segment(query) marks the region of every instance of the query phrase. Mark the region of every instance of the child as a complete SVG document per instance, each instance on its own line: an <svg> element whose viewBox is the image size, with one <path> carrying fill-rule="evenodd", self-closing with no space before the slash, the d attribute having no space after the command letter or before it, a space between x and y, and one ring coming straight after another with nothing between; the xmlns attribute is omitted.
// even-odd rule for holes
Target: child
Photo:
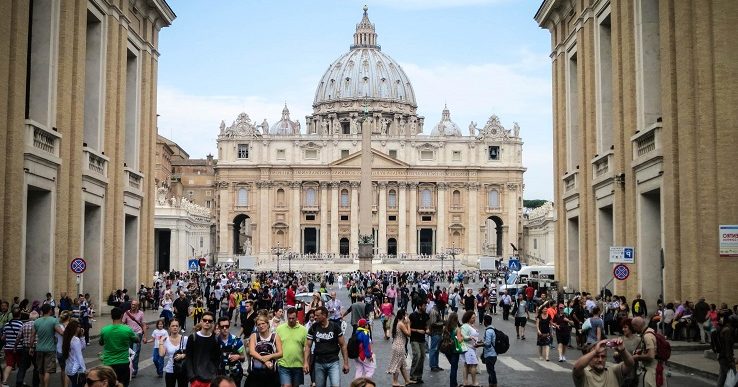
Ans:
<svg viewBox="0 0 738 387"><path fill-rule="evenodd" d="M159 378L163 377L164 357L160 356L159 351L159 346L162 338L168 337L168 333L165 327L164 319L159 319L156 323L156 329L152 332L151 336L152 336L154 345L153 350L153 362L156 367L157 374Z"/></svg>

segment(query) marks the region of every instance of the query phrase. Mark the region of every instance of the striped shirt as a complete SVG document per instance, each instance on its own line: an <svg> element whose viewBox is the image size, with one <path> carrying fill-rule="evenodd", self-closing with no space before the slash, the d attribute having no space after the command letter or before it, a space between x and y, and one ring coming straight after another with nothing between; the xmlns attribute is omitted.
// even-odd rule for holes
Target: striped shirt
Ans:
<svg viewBox="0 0 738 387"><path fill-rule="evenodd" d="M16 347L16 339L21 335L21 331L23 326L23 322L17 319L13 319L8 322L3 328L2 334L5 339L5 343L4 350L8 350L13 351ZM19 347L22 343L22 336L21 338L21 342L18 343Z"/></svg>

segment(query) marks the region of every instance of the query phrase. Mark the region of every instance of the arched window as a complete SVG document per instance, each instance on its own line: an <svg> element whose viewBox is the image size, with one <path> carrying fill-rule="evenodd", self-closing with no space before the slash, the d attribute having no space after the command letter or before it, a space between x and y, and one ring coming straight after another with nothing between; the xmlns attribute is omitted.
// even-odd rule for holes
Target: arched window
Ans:
<svg viewBox="0 0 738 387"><path fill-rule="evenodd" d="M456 207L460 207L461 205L461 194L459 190L454 190L452 194L452 206Z"/></svg>
<svg viewBox="0 0 738 387"><path fill-rule="evenodd" d="M245 188L240 188L238 191L238 205L241 206L248 206L248 190Z"/></svg>
<svg viewBox="0 0 738 387"><path fill-rule="evenodd" d="M341 192L340 199L340 206L346 208L344 207L349 207L349 194L347 189L343 189Z"/></svg>
<svg viewBox="0 0 738 387"><path fill-rule="evenodd" d="M284 189L280 188L277 191L277 205L280 206L280 207L285 205L284 198L285 200L285 193Z"/></svg>
<svg viewBox="0 0 738 387"><path fill-rule="evenodd" d="M488 192L488 207L491 208L499 208L499 192L496 190L492 190Z"/></svg>
<svg viewBox="0 0 738 387"><path fill-rule="evenodd" d="M313 188L307 188L306 193L306 205L309 206L316 206L316 190Z"/></svg>
<svg viewBox="0 0 738 387"><path fill-rule="evenodd" d="M421 208L430 208L432 205L432 194L430 189L423 189L421 192Z"/></svg>
<svg viewBox="0 0 738 387"><path fill-rule="evenodd" d="M388 192L388 208L396 208L397 206L397 194L395 190L393 189Z"/></svg>

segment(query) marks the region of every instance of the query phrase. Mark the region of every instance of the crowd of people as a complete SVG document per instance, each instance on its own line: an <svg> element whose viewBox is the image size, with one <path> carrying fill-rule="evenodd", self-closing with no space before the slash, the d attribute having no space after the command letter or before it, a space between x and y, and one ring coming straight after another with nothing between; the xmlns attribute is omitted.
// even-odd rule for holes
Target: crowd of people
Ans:
<svg viewBox="0 0 738 387"><path fill-rule="evenodd" d="M514 295L499 290L498 277L478 272L421 272L331 273L241 272L214 268L205 272L161 273L150 286L142 284L133 297L125 289L112 292L105 303L110 307L110 322L99 331L103 366L87 369L83 355L96 312L88 294L73 300L64 293L57 302L49 293L43 302L0 301L0 321L6 365L3 374L3 387L7 386L12 370L16 370L16 387L24 387L27 371L33 366L32 387L47 387L58 363L63 387L128 385L138 374L142 345L153 343L151 357L157 373L167 387L243 386L341 386L348 373L355 386L373 386L376 370L390 374L393 386L422 384L425 372L443 372L438 360L442 354L449 361L448 386L478 386L479 366L487 368L487 386L497 386L496 358L507 350L505 334L493 327L493 315L501 314L502 321L513 319L516 340L524 341L532 318L539 361L549 361L551 350L556 350L559 362L567 361L567 350L576 348L585 353L574 363L573 378L576 386L663 386L664 380L660 339L711 342L719 360L721 381L735 365L733 352L738 316L737 310L700 301L659 304L658 310L648 313L646 303L639 295L630 303L623 297L606 293L566 295L528 285ZM389 341L392 351L385 364L380 364L371 347L375 339ZM143 315L147 308L160 311L160 319L150 328ZM605 367L606 350L614 351L616 367ZM341 301L334 290L347 288L348 298ZM409 369L404 361L409 354L412 360Z"/></svg>

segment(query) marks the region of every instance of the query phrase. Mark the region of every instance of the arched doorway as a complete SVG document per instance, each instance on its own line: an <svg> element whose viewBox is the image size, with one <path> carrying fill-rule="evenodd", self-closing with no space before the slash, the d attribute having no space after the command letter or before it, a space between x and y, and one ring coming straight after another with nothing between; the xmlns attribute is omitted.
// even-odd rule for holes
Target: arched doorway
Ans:
<svg viewBox="0 0 738 387"><path fill-rule="evenodd" d="M251 220L249 216L244 214L238 214L233 220L233 251L235 255L251 254L252 252L251 245L252 247L251 228Z"/></svg>
<svg viewBox="0 0 738 387"><path fill-rule="evenodd" d="M397 240L394 238L389 238L387 241L387 254L390 256L396 256L397 254Z"/></svg>
<svg viewBox="0 0 738 387"><path fill-rule="evenodd" d="M486 219L486 234L487 248L491 249L492 253L497 256L502 256L503 248L503 223L502 219L497 216L491 216Z"/></svg>
<svg viewBox="0 0 738 387"><path fill-rule="evenodd" d="M339 254L342 255L348 255L349 253L349 239L344 237L340 239L339 244Z"/></svg>

